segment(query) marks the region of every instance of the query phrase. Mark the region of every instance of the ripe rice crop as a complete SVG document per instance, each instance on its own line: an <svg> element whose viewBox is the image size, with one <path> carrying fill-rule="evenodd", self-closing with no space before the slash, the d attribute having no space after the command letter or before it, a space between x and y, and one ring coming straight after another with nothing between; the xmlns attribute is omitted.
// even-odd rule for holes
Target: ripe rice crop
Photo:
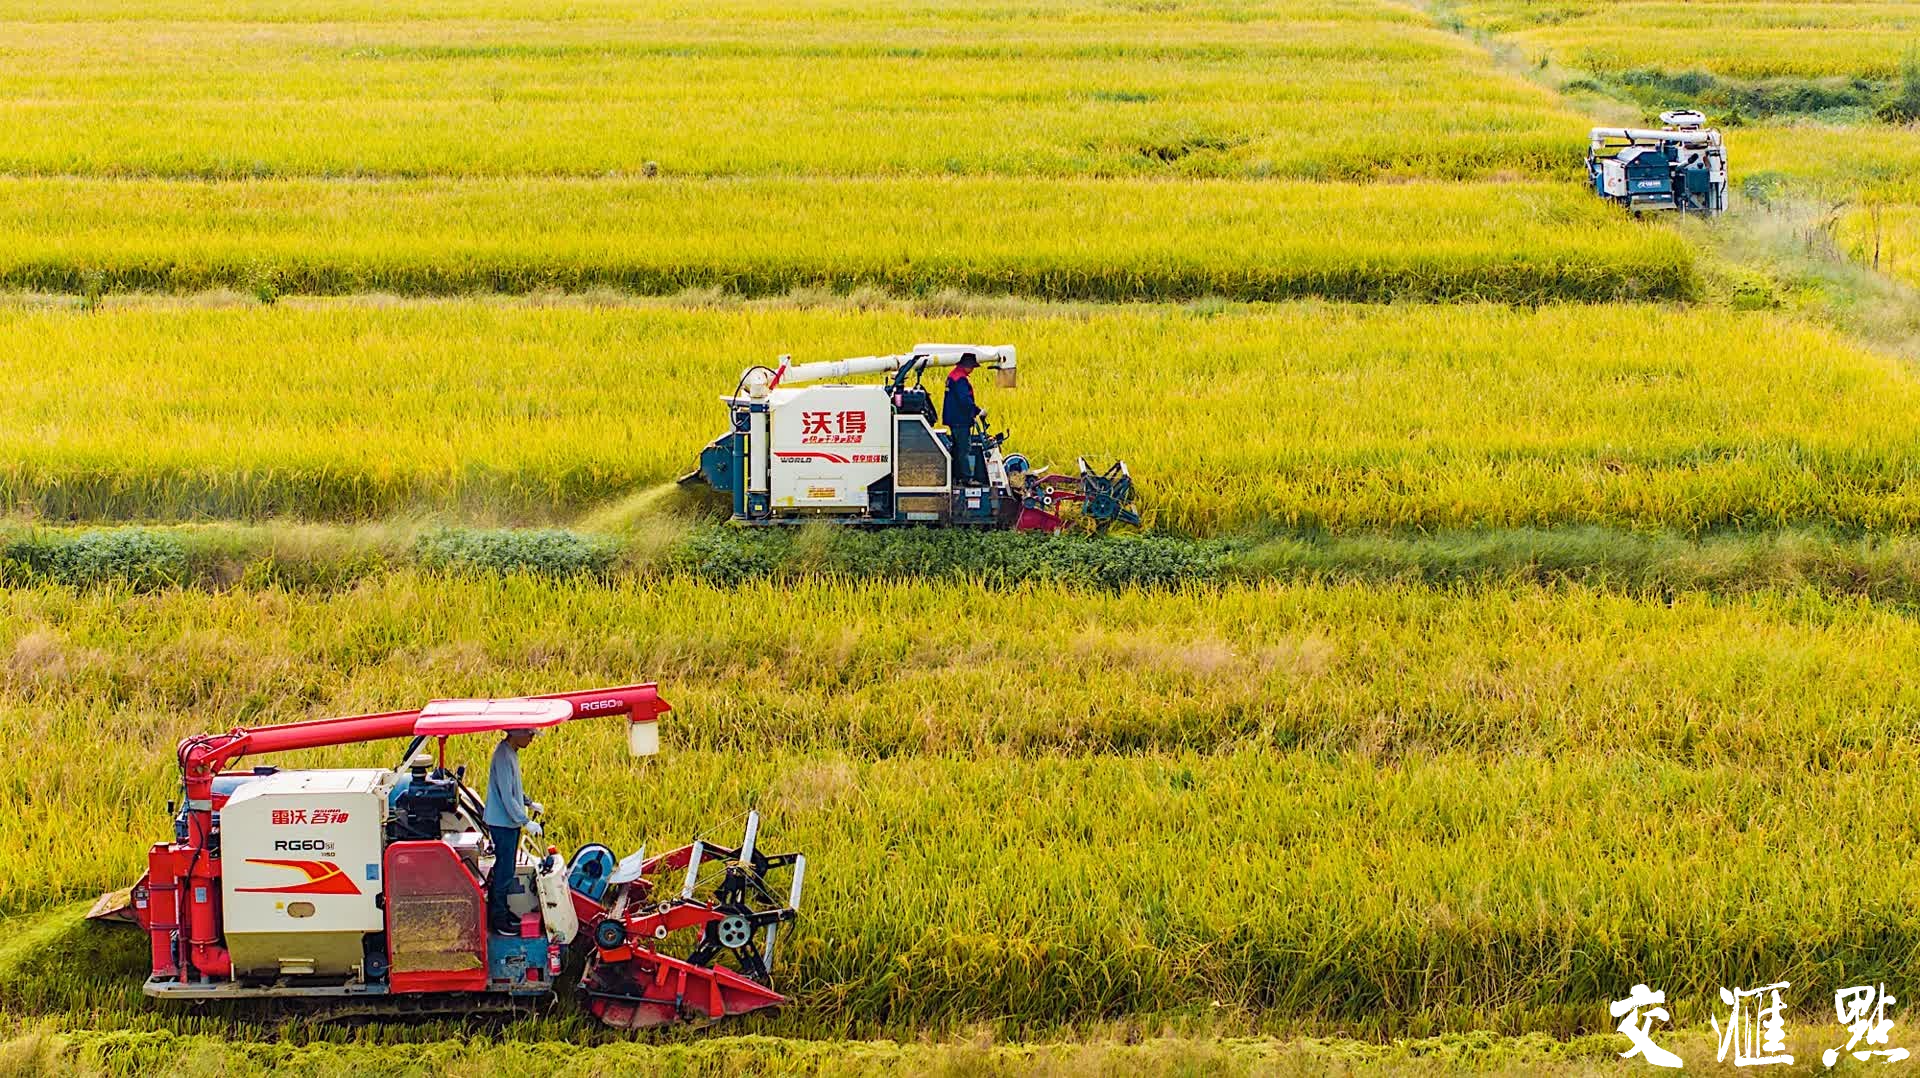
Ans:
<svg viewBox="0 0 1920 1078"><path fill-rule="evenodd" d="M863 758L945 754L980 760L1058 754L1229 753L1267 749L1393 759L1444 754L1569 757L1632 753L1697 767L1740 764L1799 769L1857 768L1910 750L1900 720L1920 692L1898 673L1920 658L1920 629L1896 609L1856 599L1767 590L1736 598L1684 592L1671 601L1586 587L1288 584L1112 593L1041 584L988 591L953 582L758 581L721 589L685 579L624 581L614 586L536 577L454 578L400 572L328 595L265 589L149 594L43 588L0 591L0 705L37 734L5 748L20 784L46 780L27 764L45 738L98 721L95 707L119 711L113 750L71 761L76 784L119 767L158 782L172 765L171 745L210 722L276 722L461 694L503 695L656 676L672 684L674 747L717 753L846 751ZM66 871L8 856L17 890ZM741 617L779 608L807 617ZM954 620L978 632L954 640Z"/></svg>
<svg viewBox="0 0 1920 1078"><path fill-rule="evenodd" d="M1671 605L1575 590L1503 589L1448 595L1417 588L1274 588L1173 596L1101 596L1041 589L989 609L969 587L599 588L538 581L436 582L397 579L313 605L276 591L121 597L50 590L8 594L0 756L18 826L0 833L0 909L29 910L132 878L173 790L172 742L199 729L480 693L659 675L675 705L662 758L635 765L609 730L580 722L536 744L527 766L561 843L600 839L623 849L685 837L757 802L769 819L763 842L806 851L814 865L808 915L784 949L797 1008L759 1029L808 1036L913 1036L982 1024L1027 1036L1076 1023L1186 1012L1205 1000L1263 1026L1335 1027L1366 1037L1462 1025L1568 1033L1592 1032L1620 980L1661 979L1695 1022L1719 985L1775 977L1805 984L1896 975L1920 941L1910 910L1918 772L1891 716L1908 710L1898 675L1920 643L1906 619L1860 604L1791 593L1729 603L1682 595ZM1018 736L1080 721L1149 730L1249 727L1225 741L1082 754L1092 743ZM0 997L18 1015L137 977L138 946L62 985L11 979ZM863 692L924 738L912 746L848 720ZM272 760L358 766L390 763L391 745ZM1298 715L1257 731L1248 673L1268 706ZM1833 849L1872 850L1883 870L1866 874ZM744 618L741 609L808 613L806 618ZM1442 736L1407 740L1421 722ZM141 1021L116 1008L100 1022Z"/></svg>
<svg viewBox="0 0 1920 1078"><path fill-rule="evenodd" d="M1700 71L1744 79L1795 77L1893 78L1920 28L1920 4L1905 2L1772 2L1768 0L1595 0L1547 5L1514 0L1446 4L1447 10L1473 27L1500 34L1531 54L1548 54L1563 64L1604 74L1651 69L1671 74Z"/></svg>
<svg viewBox="0 0 1920 1078"><path fill-rule="evenodd" d="M914 296L947 289L1054 299L1125 301L1221 296L1238 299L1577 301L1690 297L1698 290L1692 252L1669 229L1627 226L1612 209L1576 190L1540 184L1374 186L1305 183L1003 180L534 181L353 183L309 180L224 184L58 180L0 180L0 286L51 291L249 289L275 293L384 292L430 294L610 288L647 294L705 287L758 296L802 288L877 288Z"/></svg>
<svg viewBox="0 0 1920 1078"><path fill-rule="evenodd" d="M1920 518L1920 492L1910 474L1916 389L1900 365L1804 324L1766 314L1650 306L1490 307L1199 306L925 318L904 309L733 307L330 304L216 309L134 306L87 313L16 308L0 314L0 370L15 389L0 401L0 494L51 519L294 517L357 520L421 510L506 519L566 515L682 475L726 421L717 401L749 363L870 354L935 339L1017 343L1025 372L1020 389L982 391L992 417L1034 461L1127 458L1154 529L1207 536L1276 524L1343 529L1580 523L1690 531L1726 526L1912 527ZM1711 338L1711 350L1636 349L1634 342Z"/></svg>
<svg viewBox="0 0 1920 1078"><path fill-rule="evenodd" d="M1890 125L1845 125L1804 122L1752 124L1725 131L1735 188L1757 188L1760 195L1783 183L1791 194L1806 191L1837 201L1876 200L1915 201L1920 170L1920 142L1909 128Z"/></svg>
<svg viewBox="0 0 1920 1078"><path fill-rule="evenodd" d="M1261 7L1201 5L1168 12L1044 4L1014 20L994 5L702 5L697 15L676 4L594 5L541 16L520 5L508 15L489 5L415 5L413 14L330 4L325 11L256 4L252 22L181 9L174 17L33 5L0 73L0 170L17 174L204 177L325 176L608 176L657 168L670 176L951 174L1365 178L1381 175L1455 178L1564 170L1573 162L1563 134L1579 121L1539 88L1500 76L1483 53L1395 4L1310 2Z"/></svg>
<svg viewBox="0 0 1920 1078"><path fill-rule="evenodd" d="M1873 266L1920 287L1920 204L1882 204L1855 208L1846 212L1839 222L1837 237L1844 248L1861 263Z"/></svg>

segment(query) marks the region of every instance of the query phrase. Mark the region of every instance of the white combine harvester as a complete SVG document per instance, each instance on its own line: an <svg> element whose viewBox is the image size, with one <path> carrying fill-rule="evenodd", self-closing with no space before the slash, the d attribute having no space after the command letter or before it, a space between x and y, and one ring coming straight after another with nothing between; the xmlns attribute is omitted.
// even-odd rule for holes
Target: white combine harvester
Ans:
<svg viewBox="0 0 1920 1078"><path fill-rule="evenodd" d="M1662 129L1592 128L1586 162L1595 193L1634 211L1679 210L1713 214L1726 210L1728 181L1726 155L1720 132L1705 128L1705 116L1694 110L1676 110L1661 113Z"/></svg>
<svg viewBox="0 0 1920 1078"><path fill-rule="evenodd" d="M818 521L858 525L928 524L1052 531L1064 526L1058 510L1069 503L1095 525L1141 522L1130 508L1134 485L1123 461L1097 472L1081 457L1075 476L1032 467L1021 454L1002 454L1005 433L939 430L933 398L920 379L927 370L951 368L970 358L1007 389L1016 385L1016 353L1011 345L920 344L905 353L796 364L782 356L777 367L756 365L743 372L733 394L722 398L730 413L730 429L702 451L697 468L680 479L683 484L703 483L728 496L736 524L771 525ZM888 375L877 384L841 381L860 375ZM956 481L955 457L969 461L961 479Z"/></svg>

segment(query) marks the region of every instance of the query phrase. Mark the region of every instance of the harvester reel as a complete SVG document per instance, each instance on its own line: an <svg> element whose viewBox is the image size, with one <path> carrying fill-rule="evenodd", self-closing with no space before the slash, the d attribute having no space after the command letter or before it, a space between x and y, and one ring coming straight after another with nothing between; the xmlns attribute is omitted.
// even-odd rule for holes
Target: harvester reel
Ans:
<svg viewBox="0 0 1920 1078"><path fill-rule="evenodd" d="M1049 531L1058 529L1062 524L1055 510L1065 502L1079 503L1081 515L1094 524L1096 530L1103 530L1112 523L1140 524L1140 517L1129 508L1134 496L1133 483L1124 461L1117 461L1103 472L1096 472L1083 458L1078 461L1078 475L1067 475L1043 469L1020 472L1021 504L1033 513L1022 519L1022 527L1037 526Z"/></svg>
<svg viewBox="0 0 1920 1078"><path fill-rule="evenodd" d="M1083 504L1083 513L1102 527L1117 521L1136 525L1140 522L1137 514L1126 508L1133 496L1133 484L1124 462L1117 462L1103 473L1094 473L1085 461L1080 460L1080 486L1086 500Z"/></svg>
<svg viewBox="0 0 1920 1078"><path fill-rule="evenodd" d="M805 859L797 854L767 855L757 849L758 815L751 812L741 847L731 848L700 841L643 861L638 853L630 862L632 870L614 875L623 889L608 896L610 914L595 928L595 942L614 955L597 955L580 980L594 1014L617 1028L641 1028L692 1019L713 1018L785 1002L772 988L772 967L780 924L795 920L804 876ZM787 893L777 896L767 884L766 874L784 868L793 872ZM719 874L701 872L715 862L725 867ZM721 966L721 957L731 954L732 963Z"/></svg>

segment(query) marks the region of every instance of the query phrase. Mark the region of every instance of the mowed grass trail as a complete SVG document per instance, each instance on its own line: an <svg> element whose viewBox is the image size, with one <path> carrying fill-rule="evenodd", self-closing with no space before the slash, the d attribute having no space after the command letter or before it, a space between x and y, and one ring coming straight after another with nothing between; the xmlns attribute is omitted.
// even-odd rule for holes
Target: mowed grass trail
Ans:
<svg viewBox="0 0 1920 1078"><path fill-rule="evenodd" d="M562 518L683 474L726 420L718 401L748 364L869 354L934 339L1017 344L1024 372L1020 389L983 391L991 416L1032 459L1069 466L1076 455L1130 461L1153 529L1206 536L1276 525L1343 529L1576 523L1689 530L1807 524L1853 529L1911 526L1920 516L1911 419L1920 396L1906 368L1807 325L1763 314L1640 306L1547 308L1283 306L1038 310L1027 315L919 317L905 310L764 305L588 307L436 302L227 308L111 307L94 313L18 308L0 312L0 372L15 389L0 401L0 489L7 504L57 520L285 516L352 521L425 510L494 521ZM1712 341L1712 349L1671 349L1674 340Z"/></svg>
<svg viewBox="0 0 1920 1078"><path fill-rule="evenodd" d="M992 4L759 4L583 6L543 11L487 4L304 8L236 4L211 13L40 4L11 11L10 64L0 65L0 170L18 174L226 178L276 176L606 176L656 166L669 175L1119 175L1353 178L1561 173L1577 161L1563 137L1580 122L1543 90L1500 75L1485 55L1402 5L1370 1L1341 5L1315 2L1198 4L1146 11L1123 5L1041 4L1013 13Z"/></svg>

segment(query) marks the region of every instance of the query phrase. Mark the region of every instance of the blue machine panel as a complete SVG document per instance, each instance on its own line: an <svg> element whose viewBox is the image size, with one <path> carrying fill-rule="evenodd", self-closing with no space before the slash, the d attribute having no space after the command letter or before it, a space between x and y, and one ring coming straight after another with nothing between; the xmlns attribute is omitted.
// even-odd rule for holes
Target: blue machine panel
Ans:
<svg viewBox="0 0 1920 1078"><path fill-rule="evenodd" d="M490 990L524 994L541 994L552 990L548 975L550 944L545 937L531 938L510 937L488 933L488 959Z"/></svg>

